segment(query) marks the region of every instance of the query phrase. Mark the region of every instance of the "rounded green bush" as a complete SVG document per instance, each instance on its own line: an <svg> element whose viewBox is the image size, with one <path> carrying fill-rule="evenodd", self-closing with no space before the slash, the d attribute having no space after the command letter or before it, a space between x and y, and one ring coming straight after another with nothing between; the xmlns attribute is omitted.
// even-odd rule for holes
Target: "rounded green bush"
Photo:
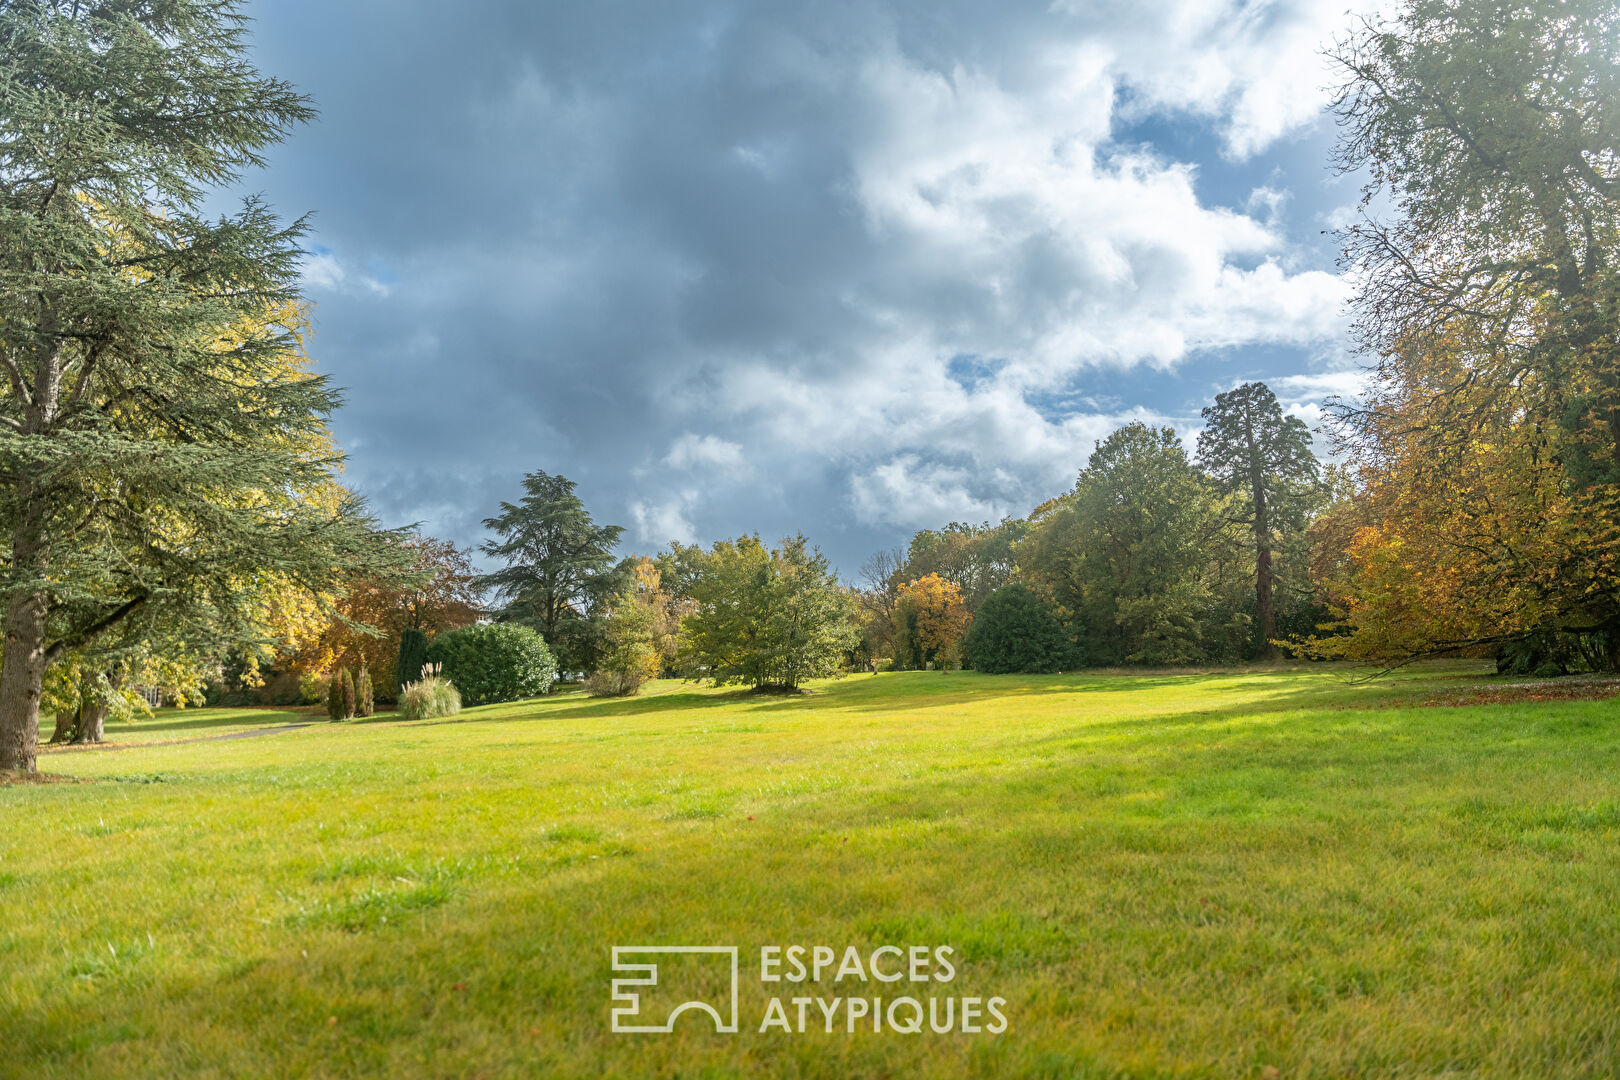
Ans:
<svg viewBox="0 0 1620 1080"><path fill-rule="evenodd" d="M964 655L975 670L992 674L1015 673L1049 673L1076 666L1075 650L1054 610L1036 591L1021 582L1000 587L985 599L976 613L964 641Z"/></svg>
<svg viewBox="0 0 1620 1080"><path fill-rule="evenodd" d="M530 628L513 624L477 624L441 634L432 641L428 651L428 661L443 665L443 676L452 681L460 692L463 703L470 706L521 699L548 693L556 675L555 662L542 637Z"/></svg>

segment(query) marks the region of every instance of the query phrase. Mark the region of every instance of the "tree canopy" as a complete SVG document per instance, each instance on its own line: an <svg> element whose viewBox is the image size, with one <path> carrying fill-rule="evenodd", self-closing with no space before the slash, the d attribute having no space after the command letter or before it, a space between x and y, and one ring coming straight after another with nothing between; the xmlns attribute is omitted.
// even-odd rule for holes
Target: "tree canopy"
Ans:
<svg viewBox="0 0 1620 1080"><path fill-rule="evenodd" d="M1376 367L1372 392L1339 410L1341 449L1357 467L1356 492L1321 531L1339 540L1337 556L1324 561L1339 631L1308 646L1316 653L1398 661L1463 648L1496 647L1567 635L1591 639L1609 667L1620 667L1620 287L1612 254L1620 240L1620 163L1613 152L1620 121L1620 14L1612 0L1543 0L1517 5L1409 0L1393 20L1368 23L1336 51L1345 80L1336 102L1341 128L1340 165L1367 173L1363 218L1344 233L1346 265L1354 271L1357 344Z"/></svg>
<svg viewBox="0 0 1620 1080"><path fill-rule="evenodd" d="M768 549L754 535L712 545L703 571L691 585L694 607L682 624L683 647L695 672L711 677L717 684L744 683L760 688L796 689L806 679L835 675L859 638L855 600L839 583L826 558L799 535Z"/></svg>

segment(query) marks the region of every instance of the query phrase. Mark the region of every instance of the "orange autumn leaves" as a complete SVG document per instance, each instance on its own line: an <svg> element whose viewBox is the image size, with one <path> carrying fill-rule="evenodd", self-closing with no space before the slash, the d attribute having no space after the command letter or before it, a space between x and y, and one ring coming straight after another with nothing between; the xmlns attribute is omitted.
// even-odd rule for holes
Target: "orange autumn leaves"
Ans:
<svg viewBox="0 0 1620 1080"><path fill-rule="evenodd" d="M1361 434L1378 452L1362 455L1356 493L1314 524L1316 579L1338 620L1300 650L1310 656L1396 661L1459 648L1484 648L1550 630L1594 631L1608 623L1620 592L1620 497L1612 484L1580 484L1567 467L1579 435L1547 418L1559 388L1535 374L1495 383L1478 376L1477 349L1431 349L1404 357L1398 378L1385 381L1358 419Z"/></svg>
<svg viewBox="0 0 1620 1080"><path fill-rule="evenodd" d="M953 666L960 662L962 641L972 620L959 587L936 573L931 573L901 586L896 612L896 659L918 668L931 664Z"/></svg>

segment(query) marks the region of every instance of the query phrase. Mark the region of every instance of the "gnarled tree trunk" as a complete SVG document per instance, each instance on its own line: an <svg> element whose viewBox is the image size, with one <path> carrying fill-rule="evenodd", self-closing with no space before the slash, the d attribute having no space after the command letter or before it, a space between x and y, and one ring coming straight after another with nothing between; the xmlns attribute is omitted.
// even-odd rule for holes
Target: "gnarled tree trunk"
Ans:
<svg viewBox="0 0 1620 1080"><path fill-rule="evenodd" d="M67 743L74 741L78 729L80 712L77 708L70 712L66 711L58 712L56 716L56 724L49 742L52 745Z"/></svg>
<svg viewBox="0 0 1620 1080"><path fill-rule="evenodd" d="M104 742L104 724L109 711L107 704L100 700L89 700L82 705L79 712L79 719L73 740L74 744L98 744Z"/></svg>

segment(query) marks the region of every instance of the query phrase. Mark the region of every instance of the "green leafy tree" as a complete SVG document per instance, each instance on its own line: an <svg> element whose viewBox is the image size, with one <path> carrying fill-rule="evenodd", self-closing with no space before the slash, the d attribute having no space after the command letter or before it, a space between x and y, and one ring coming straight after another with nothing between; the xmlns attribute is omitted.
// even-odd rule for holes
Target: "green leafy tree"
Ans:
<svg viewBox="0 0 1620 1080"><path fill-rule="evenodd" d="M1097 446L1071 493L1036 510L1029 535L1019 548L1020 566L1033 582L1049 587L1063 608L1079 623L1081 649L1090 664L1185 664L1225 658L1240 649L1247 624L1238 611L1248 584L1229 502L1189 460L1173 428L1153 428L1138 422L1117 430Z"/></svg>
<svg viewBox="0 0 1620 1080"><path fill-rule="evenodd" d="M342 719L351 719L357 714L358 702L356 685L352 672L347 668L343 668L341 672L342 694Z"/></svg>
<svg viewBox="0 0 1620 1080"><path fill-rule="evenodd" d="M682 621L682 638L694 670L707 675L718 684L745 683L758 688L796 690L804 680L837 674L845 656L860 640L856 603L851 593L840 585L824 556L799 535L769 550L753 535L731 542L717 542L711 549L702 575L692 584L693 609Z"/></svg>
<svg viewBox="0 0 1620 1080"><path fill-rule="evenodd" d="M483 623L439 634L429 646L429 660L442 668L442 676L454 683L466 705L478 705L523 699L549 693L556 675L556 664L550 651L538 633L530 627L512 624Z"/></svg>
<svg viewBox="0 0 1620 1080"><path fill-rule="evenodd" d="M914 535L905 552L902 566L897 568L898 584L936 575L959 589L963 602L970 613L993 591L1010 580L1015 569L1014 546L1027 533L1028 523L1018 519L1007 519L996 525L954 522L939 530L922 530Z"/></svg>
<svg viewBox="0 0 1620 1080"><path fill-rule="evenodd" d="M502 502L500 514L483 522L499 538L484 542L483 553L508 565L482 578L479 585L492 589L507 602L497 618L532 626L555 648L567 642L561 656L569 671L587 667L598 637L590 626L563 625L591 619L623 588L624 578L614 576L613 550L623 532L622 526L598 526L575 493L574 482L538 471L524 477L524 495L517 504Z"/></svg>
<svg viewBox="0 0 1620 1080"><path fill-rule="evenodd" d="M1206 424L1198 439L1198 460L1226 491L1242 496L1240 520L1250 527L1254 543L1255 622L1257 651L1264 656L1274 655L1277 629L1274 556L1281 534L1303 531L1310 509L1320 502L1319 465L1312 450L1309 430L1299 418L1285 416L1272 391L1262 382L1252 382L1216 396L1215 403L1201 412Z"/></svg>
<svg viewBox="0 0 1620 1080"><path fill-rule="evenodd" d="M282 223L256 198L231 217L209 220L201 211L208 191L263 163L262 151L312 114L309 103L283 82L261 76L248 60L244 16L231 0L138 0L74 5L24 0L0 6L0 424L0 590L4 643L0 667L0 769L34 769L43 682L49 666L143 611L182 621L203 610L221 631L244 641L253 638L253 583L273 576L311 593L330 594L335 573L384 572L399 561L358 501L338 496L324 419L339 401L325 380L301 369L296 314L302 222Z"/></svg>
<svg viewBox="0 0 1620 1080"><path fill-rule="evenodd" d="M1076 650L1052 604L1026 583L1014 582L996 589L980 606L967 633L964 645L966 657L974 670L991 674L1018 673L1050 673L1079 666Z"/></svg>
<svg viewBox="0 0 1620 1080"><path fill-rule="evenodd" d="M709 552L698 544L684 545L678 542L671 542L668 549L655 556L653 560L660 577L660 587L676 605L691 599L694 586L706 571Z"/></svg>
<svg viewBox="0 0 1620 1080"><path fill-rule="evenodd" d="M600 661L587 682L588 691L595 696L628 696L636 693L645 681L657 678L675 654L680 620L677 607L661 587L661 574L652 559L636 559L633 570L633 584L616 598L606 619L605 645Z"/></svg>

